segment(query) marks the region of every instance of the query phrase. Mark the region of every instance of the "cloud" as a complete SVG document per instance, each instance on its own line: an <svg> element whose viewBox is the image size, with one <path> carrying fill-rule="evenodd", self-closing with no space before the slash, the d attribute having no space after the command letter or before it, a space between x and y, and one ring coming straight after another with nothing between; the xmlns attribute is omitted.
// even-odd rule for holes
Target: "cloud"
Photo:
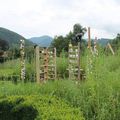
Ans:
<svg viewBox="0 0 120 120"><path fill-rule="evenodd" d="M40 36L46 34L53 36L62 34L63 35L67 34L71 29L72 31L72 27L75 23L79 23L83 26L91 26L92 30L92 34L93 38L96 34L99 37L110 37L112 38L116 36L116 34L120 32L120 21L119 23L120 17L120 13L119 15L120 8L120 4L119 0L4 0L0 0L0 20L1 26L15 31L25 36L25 37Z"/></svg>

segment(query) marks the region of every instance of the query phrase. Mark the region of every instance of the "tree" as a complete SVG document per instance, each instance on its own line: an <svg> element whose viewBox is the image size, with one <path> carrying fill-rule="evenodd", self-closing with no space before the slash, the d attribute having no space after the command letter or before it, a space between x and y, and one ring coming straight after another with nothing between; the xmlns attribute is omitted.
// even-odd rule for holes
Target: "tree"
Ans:
<svg viewBox="0 0 120 120"><path fill-rule="evenodd" d="M0 63L4 62L5 58L4 54L5 56L5 54L4 50L5 51L9 49L9 45L7 41L0 39ZM4 56L4 57L3 58L3 56Z"/></svg>
<svg viewBox="0 0 120 120"><path fill-rule="evenodd" d="M52 47L56 47L57 49L57 56L59 56L62 50L62 49L66 47L65 42L65 38L62 36L55 36L55 37L52 43L51 44Z"/></svg>
<svg viewBox="0 0 120 120"><path fill-rule="evenodd" d="M73 26L73 36L74 36L74 41L75 43L78 43L79 41L82 42L82 38L84 35L86 33L87 29L85 27L82 27L81 25L77 23L77 24L76 24ZM81 41L80 40L81 40Z"/></svg>
<svg viewBox="0 0 120 120"><path fill-rule="evenodd" d="M76 35L78 33L85 33L82 31L86 29L84 28L79 24L78 23L74 25L73 28L73 34Z"/></svg>
<svg viewBox="0 0 120 120"><path fill-rule="evenodd" d="M118 50L120 47L120 36L119 32L114 40L113 38L113 42L112 40L111 44L114 50Z"/></svg>
<svg viewBox="0 0 120 120"><path fill-rule="evenodd" d="M0 50L5 51L9 49L9 45L7 41L0 39Z"/></svg>
<svg viewBox="0 0 120 120"><path fill-rule="evenodd" d="M78 39L76 39L76 34L77 36L80 32L81 36L82 34L81 39L82 37L85 33L86 32L86 28L84 28L79 24L75 24L73 27L73 31L70 31L65 37L61 36L55 36L55 37L51 45L52 47L56 47L57 49L57 55L59 56L63 49L65 52L68 52L69 41L70 43L70 40L73 45L77 45L78 43ZM85 39L84 41L83 39L81 42L81 49L83 49L85 47L86 43Z"/></svg>

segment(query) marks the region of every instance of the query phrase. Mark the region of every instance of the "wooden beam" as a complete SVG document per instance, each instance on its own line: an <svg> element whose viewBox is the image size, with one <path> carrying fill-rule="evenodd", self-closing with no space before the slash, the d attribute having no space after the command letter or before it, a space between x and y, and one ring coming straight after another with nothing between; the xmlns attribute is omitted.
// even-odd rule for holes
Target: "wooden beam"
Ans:
<svg viewBox="0 0 120 120"><path fill-rule="evenodd" d="M70 53L71 53L73 49L72 50L72 45L73 44L69 43L69 58L68 56L69 66L69 80L73 79L72 78L71 72L72 74L71 69L71 62L70 64L71 58L70 60L71 54Z"/></svg>
<svg viewBox="0 0 120 120"><path fill-rule="evenodd" d="M54 59L55 71L55 81L57 78L57 73L56 60L56 48L54 48Z"/></svg>
<svg viewBox="0 0 120 120"><path fill-rule="evenodd" d="M20 43L20 48L21 62L21 79L23 83L25 80L25 41L24 40L20 40L21 44Z"/></svg>
<svg viewBox="0 0 120 120"><path fill-rule="evenodd" d="M88 48L91 49L91 34L90 27L88 27Z"/></svg>
<svg viewBox="0 0 120 120"><path fill-rule="evenodd" d="M114 50L113 51L112 47L110 43L108 43L108 46L114 56L115 53Z"/></svg>
<svg viewBox="0 0 120 120"><path fill-rule="evenodd" d="M48 53L48 48L45 48L44 51L45 54L44 59L44 66L45 64L44 69L44 80L48 80L48 56L49 58Z"/></svg>
<svg viewBox="0 0 120 120"><path fill-rule="evenodd" d="M78 80L80 80L80 42L78 42Z"/></svg>
<svg viewBox="0 0 120 120"><path fill-rule="evenodd" d="M36 46L35 50L36 54L36 79L37 83L40 83L40 65L39 61L40 63L39 58L39 46Z"/></svg>

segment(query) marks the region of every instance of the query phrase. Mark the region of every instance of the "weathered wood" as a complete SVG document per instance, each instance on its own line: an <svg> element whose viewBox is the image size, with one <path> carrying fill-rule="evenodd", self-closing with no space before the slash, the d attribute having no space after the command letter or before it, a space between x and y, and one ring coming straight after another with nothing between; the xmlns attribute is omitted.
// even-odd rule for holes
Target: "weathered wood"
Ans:
<svg viewBox="0 0 120 120"><path fill-rule="evenodd" d="M21 62L21 76L20 74L21 78L21 79L24 83L25 79L25 41L24 40L20 40L21 44L20 45L20 50L21 60L20 58Z"/></svg>
<svg viewBox="0 0 120 120"><path fill-rule="evenodd" d="M80 80L80 42L78 42L78 80Z"/></svg>
<svg viewBox="0 0 120 120"><path fill-rule="evenodd" d="M69 79L76 79L80 80L80 43L79 41L78 46L72 46L71 42L69 45L69 58L68 56L69 62L69 70L68 68L69 72Z"/></svg>
<svg viewBox="0 0 120 120"><path fill-rule="evenodd" d="M110 44L109 42L108 45L108 46L114 56L115 53L114 50L113 50L111 45Z"/></svg>
<svg viewBox="0 0 120 120"><path fill-rule="evenodd" d="M37 83L40 83L40 66L39 68L40 64L39 61L40 63L39 58L39 46L36 46L35 50L36 54L36 77Z"/></svg>
<svg viewBox="0 0 120 120"><path fill-rule="evenodd" d="M56 48L54 48L54 60L55 72L55 81L57 78L57 73L56 60Z"/></svg>
<svg viewBox="0 0 120 120"><path fill-rule="evenodd" d="M44 69L44 73L45 71L44 76L45 80L49 79L48 78L48 49L46 49L48 48L44 49L44 56L45 54L44 59L44 65L45 63Z"/></svg>
<svg viewBox="0 0 120 120"><path fill-rule="evenodd" d="M68 68L69 72L69 79L72 79L71 72L71 66L70 61L71 63L70 56L71 58L70 54L73 50L72 49L72 44L70 42L69 47L69 54L68 58L69 64L69 70Z"/></svg>
<svg viewBox="0 0 120 120"><path fill-rule="evenodd" d="M91 49L91 34L90 27L88 27L88 48Z"/></svg>
<svg viewBox="0 0 120 120"><path fill-rule="evenodd" d="M56 48L52 49L54 48L40 48L40 53L39 51L40 56L39 59L41 62L40 67L39 65L40 73L40 77L41 81L48 80L51 78L52 80L54 76L54 80L55 80L57 76L56 67Z"/></svg>

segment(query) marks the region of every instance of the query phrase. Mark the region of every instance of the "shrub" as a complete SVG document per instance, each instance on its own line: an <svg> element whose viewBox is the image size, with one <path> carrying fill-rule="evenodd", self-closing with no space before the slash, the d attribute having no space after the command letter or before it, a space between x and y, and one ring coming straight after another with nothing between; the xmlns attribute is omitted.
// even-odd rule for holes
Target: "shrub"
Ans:
<svg viewBox="0 0 120 120"><path fill-rule="evenodd" d="M0 120L34 120L36 118L37 114L37 110L31 105L30 104L28 105L24 103L24 99L23 98L15 97L9 97L11 98L6 98L1 100L0 103Z"/></svg>
<svg viewBox="0 0 120 120"><path fill-rule="evenodd" d="M72 107L64 101L54 97L36 95L32 96L34 95L30 96L12 96L5 98L1 99L0 102L0 120L34 120L84 120L81 113L79 109L77 108Z"/></svg>

